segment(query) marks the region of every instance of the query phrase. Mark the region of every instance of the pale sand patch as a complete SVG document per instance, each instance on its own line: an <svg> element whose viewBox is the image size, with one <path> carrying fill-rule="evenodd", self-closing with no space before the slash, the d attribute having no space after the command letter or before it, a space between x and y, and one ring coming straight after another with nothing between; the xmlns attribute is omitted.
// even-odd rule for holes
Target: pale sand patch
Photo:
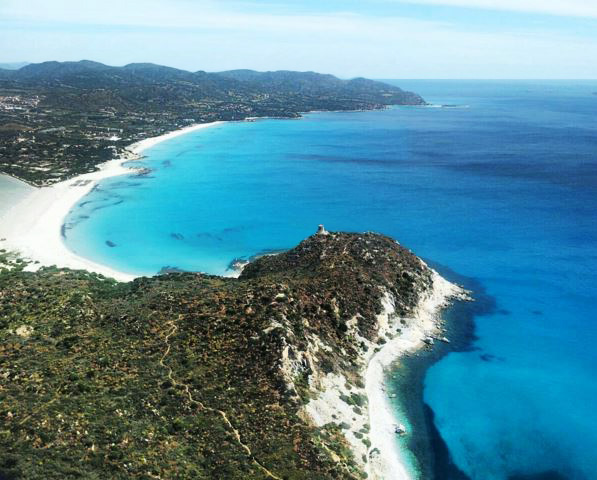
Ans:
<svg viewBox="0 0 597 480"><path fill-rule="evenodd" d="M0 174L0 216L13 205L25 197L35 189L35 188L22 181L4 174Z"/></svg>
<svg viewBox="0 0 597 480"><path fill-rule="evenodd" d="M102 164L99 171L78 176L51 186L36 189L6 211L0 216L0 248L17 252L26 259L39 262L28 266L31 271L43 266L53 266L87 270L123 281L131 281L135 276L99 264L81 257L70 251L63 242L61 231L64 220L73 207L103 179L110 177L134 172L134 170L124 167L123 163L139 158L141 152L159 143L193 131L207 128L225 122L212 122L188 127L166 134L137 142L128 148L129 153L120 158Z"/></svg>
<svg viewBox="0 0 597 480"><path fill-rule="evenodd" d="M18 336L20 336L24 338L29 338L33 331L32 327L25 325L21 325L23 326L18 327L15 332Z"/></svg>

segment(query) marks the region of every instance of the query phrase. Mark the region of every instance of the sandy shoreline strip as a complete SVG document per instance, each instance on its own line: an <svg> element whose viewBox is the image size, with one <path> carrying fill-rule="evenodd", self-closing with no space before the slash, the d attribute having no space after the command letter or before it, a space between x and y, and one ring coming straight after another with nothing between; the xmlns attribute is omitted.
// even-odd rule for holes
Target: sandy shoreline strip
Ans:
<svg viewBox="0 0 597 480"><path fill-rule="evenodd" d="M99 171L86 174L46 187L37 188L10 208L0 216L0 248L17 252L25 259L39 263L29 265L28 268L33 270L43 266L54 266L94 272L123 281L130 281L136 276L118 271L79 256L68 249L63 241L61 230L66 217L73 207L103 179L120 175L134 173L134 169L123 167L124 163L137 159L143 151L161 142L195 131L207 128L225 122L212 122L194 125L159 136L146 139L133 144L127 148L129 153L120 158L102 164Z"/></svg>
<svg viewBox="0 0 597 480"><path fill-rule="evenodd" d="M404 426L408 424L407 418L398 418L390 402L385 386L386 371L398 358L406 353L415 351L425 346L424 339L441 337L441 311L456 298L467 298L465 292L458 286L449 282L433 270L433 287L419 303L413 317L407 320L407 325L399 335L387 341L380 350L369 359L365 376L365 389L369 406L368 410L371 446L367 471L369 479L390 479L409 480L413 478L408 462L398 442L398 436L395 430L396 426L405 427L407 436L412 433ZM389 324L395 323L391 319L394 310L392 305L386 304L384 313L390 319ZM372 455L376 448L380 452Z"/></svg>
<svg viewBox="0 0 597 480"><path fill-rule="evenodd" d="M361 336L355 321L347 322L348 334L354 336L358 344L366 345L361 354L360 363L364 387L348 386L347 379L342 375L330 373L316 381L319 394L304 407L306 415L319 427L331 423L343 425L343 433L353 452L355 460L368 475L368 480L412 480L416 477L410 457L410 452L401 447L396 430L397 425L405 428L405 435L410 435L407 418L399 418L392 406L386 390L385 383L387 369L403 355L423 347L427 338L439 338L443 336L442 330L441 311L456 299L467 298L464 290L441 277L437 272L433 271L433 285L423 294L411 318L399 318L395 313L394 299L388 291L382 300L383 312L377 317L379 337L385 341L375 343ZM366 399L367 403L361 414L356 414L354 410L344 399L356 395ZM364 438L370 443L363 442Z"/></svg>
<svg viewBox="0 0 597 480"><path fill-rule="evenodd" d="M0 217L15 204L32 192L36 189L23 181L6 174L0 174Z"/></svg>

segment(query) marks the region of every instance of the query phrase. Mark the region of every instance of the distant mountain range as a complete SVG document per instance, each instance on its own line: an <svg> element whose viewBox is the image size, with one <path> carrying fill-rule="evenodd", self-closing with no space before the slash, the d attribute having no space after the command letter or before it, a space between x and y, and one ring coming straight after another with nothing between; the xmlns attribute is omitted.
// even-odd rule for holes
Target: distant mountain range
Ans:
<svg viewBox="0 0 597 480"><path fill-rule="evenodd" d="M241 120L252 117L296 118L308 111L340 111L381 109L391 105L422 105L426 102L418 95L385 83L361 78L342 80L333 76L312 72L232 70L218 73L192 72L146 63L129 64L123 67L114 67L91 61L73 62L47 62L22 66L19 70L0 69L0 170L40 186L94 170L101 163L121 154L126 147L136 141L194 124L220 120Z"/></svg>
<svg viewBox="0 0 597 480"><path fill-rule="evenodd" d="M332 75L312 72L279 71L259 72L251 70L232 70L217 73L220 76L253 85L272 91L280 91L318 95L343 93L350 98L368 97L366 98L381 96L380 101L385 98L394 104L412 104L416 105L425 103L420 96L411 92L406 92L399 88L382 82L361 78L357 78L349 80L342 80Z"/></svg>
<svg viewBox="0 0 597 480"><path fill-rule="evenodd" d="M88 89L107 88L152 88L153 92L146 92L142 97L148 98L154 95L164 94L168 97L179 95L197 99L205 97L223 99L228 99L235 94L282 94L299 95L310 99L310 103L321 103L333 99L354 103L358 102L387 105L400 104L412 104L416 105L424 103L423 99L418 95L384 83L360 78L349 80L342 80L330 75L308 72L279 71L271 72L258 72L250 70L237 70L215 73L209 73L202 71L193 72L147 63L135 63L120 67L114 67L91 61L85 60L77 62L47 62L35 64L24 64L18 69L0 68L0 80L11 81L30 86L56 87L65 86ZM316 97L323 97L316 101ZM10 64L14 67L18 64Z"/></svg>

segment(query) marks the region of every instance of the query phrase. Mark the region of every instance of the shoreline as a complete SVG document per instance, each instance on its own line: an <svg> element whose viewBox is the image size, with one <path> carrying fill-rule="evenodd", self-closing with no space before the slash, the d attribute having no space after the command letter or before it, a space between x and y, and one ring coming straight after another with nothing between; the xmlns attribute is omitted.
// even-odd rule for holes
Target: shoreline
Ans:
<svg viewBox="0 0 597 480"><path fill-rule="evenodd" d="M50 186L39 187L5 211L0 217L0 248L17 253L25 260L32 262L26 267L26 271L34 271L44 266L54 266L76 270L85 270L126 282L138 277L134 275L119 271L79 256L67 248L63 240L61 232L66 217L80 199L92 191L101 180L116 176L135 173L135 169L124 167L124 163L140 159L140 153L162 142L188 133L224 123L223 120L209 123L197 124L155 137L151 137L132 144L126 148L127 152L121 157L101 164L98 171L80 175Z"/></svg>
<svg viewBox="0 0 597 480"><path fill-rule="evenodd" d="M407 450L421 478L465 480L469 478L455 465L447 445L436 424L434 412L426 402L424 396L426 374L431 367L451 352L461 352L470 349L474 336L474 311L479 305L466 301L456 301L443 312L445 326L450 343L437 343L434 348L420 350L399 359L386 378L387 391L392 394L390 400L393 411L399 411L409 422L412 434L401 439L401 446Z"/></svg>
<svg viewBox="0 0 597 480"><path fill-rule="evenodd" d="M475 318L480 315L486 315L496 310L495 301L487 292L483 285L473 278L461 275L442 265L432 264L432 268L436 269L444 278L463 287L466 292L474 292L474 302L469 298L452 302L442 315L446 335L450 343L436 342L434 348L419 350L414 354L403 357L389 370L386 382L388 392L392 394L390 402L394 411L399 410L409 421L413 433L402 440L403 447L411 454L421 478L450 479L465 480L469 478L455 463L434 419L434 412L424 399L425 379L428 369L452 352L467 352L475 349Z"/></svg>
<svg viewBox="0 0 597 480"><path fill-rule="evenodd" d="M368 410L371 446L367 471L370 479L393 479L408 480L413 479L412 464L406 457L414 454L410 449L402 447L398 441L399 436L396 432L396 427L404 430L406 436L413 434L406 414L397 416L386 388L386 375L390 367L404 355L420 350L427 345L425 341L430 337L436 339L443 336L441 315L443 310L450 305L453 300L465 298L466 294L463 289L445 279L433 269L433 286L420 301L413 316L401 333L390 340L376 353L369 359L365 376L367 394L369 405ZM385 305L385 314L391 320L394 310L393 305ZM390 321L388 327L395 330L395 324ZM379 450L379 454L371 456L375 448Z"/></svg>
<svg viewBox="0 0 597 480"><path fill-rule="evenodd" d="M432 269L432 284L421 297L411 317L405 318L396 316L393 296L387 292L382 300L383 310L378 316L378 343L373 342L361 336L355 320L348 323L348 335L353 335L357 343L365 346L360 353L362 386L351 386L342 374L330 373L309 383L311 388L316 387L320 393L303 407L304 413L318 428L331 423L342 425L344 435L353 453L356 462L367 474L368 480L411 480L417 477L416 462L408 444L402 446L398 441L397 428L403 432L407 440L411 434L407 412L398 417L393 407L386 386L387 373L391 366L402 357L426 347L429 338L440 339L444 334L441 312L454 301L467 299L466 290L446 280ZM345 400L354 396L366 399L363 410L355 415L355 410Z"/></svg>

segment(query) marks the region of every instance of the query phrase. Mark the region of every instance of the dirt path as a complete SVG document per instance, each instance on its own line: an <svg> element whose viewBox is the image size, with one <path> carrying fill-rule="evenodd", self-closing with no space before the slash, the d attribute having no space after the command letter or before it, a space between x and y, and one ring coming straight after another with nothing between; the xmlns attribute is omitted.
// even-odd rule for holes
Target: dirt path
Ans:
<svg viewBox="0 0 597 480"><path fill-rule="evenodd" d="M173 370L163 362L171 351L170 337L175 334L179 327L171 320L167 323L172 327L164 340L166 345L166 349L159 362L162 367L168 371L167 375L172 384L183 388L190 402L203 410L219 414L235 437L238 443L255 465L268 477L277 480L282 480L281 478L270 471L255 458L249 446L243 443L239 432L232 424L224 411L205 406L203 403L193 398L192 394L188 385L180 382L173 378Z"/></svg>

